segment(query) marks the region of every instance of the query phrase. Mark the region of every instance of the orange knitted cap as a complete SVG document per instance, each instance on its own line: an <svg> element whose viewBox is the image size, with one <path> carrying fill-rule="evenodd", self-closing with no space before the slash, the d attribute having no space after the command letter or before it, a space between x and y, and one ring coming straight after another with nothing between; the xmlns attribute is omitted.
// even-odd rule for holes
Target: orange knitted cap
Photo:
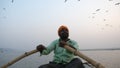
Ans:
<svg viewBox="0 0 120 68"><path fill-rule="evenodd" d="M62 25L63 26L60 26L58 30L58 34L60 37L60 32L63 30L67 30L69 34L69 31L67 27L67 26Z"/></svg>

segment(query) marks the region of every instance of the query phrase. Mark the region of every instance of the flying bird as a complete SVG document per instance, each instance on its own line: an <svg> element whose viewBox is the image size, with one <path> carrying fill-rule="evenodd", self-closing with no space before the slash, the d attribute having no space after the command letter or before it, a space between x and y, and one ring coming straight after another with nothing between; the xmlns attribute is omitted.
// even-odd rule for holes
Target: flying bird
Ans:
<svg viewBox="0 0 120 68"><path fill-rule="evenodd" d="M67 2L67 0L63 1L66 2Z"/></svg>
<svg viewBox="0 0 120 68"><path fill-rule="evenodd" d="M6 10L6 8L3 8L3 10Z"/></svg>
<svg viewBox="0 0 120 68"><path fill-rule="evenodd" d="M103 19L103 21L106 21L106 19Z"/></svg>
<svg viewBox="0 0 120 68"><path fill-rule="evenodd" d="M110 0L108 1L112 1L114 0Z"/></svg>
<svg viewBox="0 0 120 68"><path fill-rule="evenodd" d="M107 12L108 12L108 10L104 11Z"/></svg>
<svg viewBox="0 0 120 68"><path fill-rule="evenodd" d="M67 2L67 0L63 1L66 2ZM81 0L77 0L79 1Z"/></svg>
<svg viewBox="0 0 120 68"><path fill-rule="evenodd" d="M10 1L13 3L14 1L15 0Z"/></svg>
<svg viewBox="0 0 120 68"><path fill-rule="evenodd" d="M98 11L100 11L100 9L95 10Z"/></svg>
<svg viewBox="0 0 120 68"><path fill-rule="evenodd" d="M120 5L120 3L116 3L115 5Z"/></svg>

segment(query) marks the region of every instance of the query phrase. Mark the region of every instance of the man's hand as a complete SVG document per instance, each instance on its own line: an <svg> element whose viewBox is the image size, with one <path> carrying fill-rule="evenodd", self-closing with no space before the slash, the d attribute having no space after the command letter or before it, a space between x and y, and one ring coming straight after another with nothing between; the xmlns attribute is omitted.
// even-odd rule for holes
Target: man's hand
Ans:
<svg viewBox="0 0 120 68"><path fill-rule="evenodd" d="M60 41L59 44L60 47L63 47L68 44L64 41Z"/></svg>
<svg viewBox="0 0 120 68"><path fill-rule="evenodd" d="M42 53L43 50L47 48L41 44L37 46L36 49Z"/></svg>

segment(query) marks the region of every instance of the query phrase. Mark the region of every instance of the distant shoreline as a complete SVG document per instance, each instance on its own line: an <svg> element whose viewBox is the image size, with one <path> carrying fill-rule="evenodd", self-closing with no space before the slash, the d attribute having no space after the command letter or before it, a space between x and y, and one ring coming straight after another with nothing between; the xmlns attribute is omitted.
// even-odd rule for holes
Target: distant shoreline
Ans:
<svg viewBox="0 0 120 68"><path fill-rule="evenodd" d="M102 48L100 49L81 49L78 51L107 51L116 50L120 50L120 48ZM19 50L7 48L0 48L0 52L2 53L7 51L14 52L12 51L17 51L22 52L20 51L24 52L26 50L22 51L24 50Z"/></svg>
<svg viewBox="0 0 120 68"><path fill-rule="evenodd" d="M97 51L110 50L120 50L120 48L102 48L100 49L80 49L80 51Z"/></svg>

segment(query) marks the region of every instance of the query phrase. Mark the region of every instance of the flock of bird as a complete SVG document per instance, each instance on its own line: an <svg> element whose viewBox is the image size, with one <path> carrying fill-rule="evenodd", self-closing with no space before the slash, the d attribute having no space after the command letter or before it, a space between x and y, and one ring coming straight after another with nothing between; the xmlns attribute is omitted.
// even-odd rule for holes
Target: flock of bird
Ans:
<svg viewBox="0 0 120 68"><path fill-rule="evenodd" d="M97 12L99 12L101 9L96 9L95 12L92 13L92 17L91 18L94 19L96 17L94 15L97 14ZM107 27L110 26L110 27L113 27L113 25L110 25L111 24L105 23L105 26L107 26ZM117 6L120 5L120 2L118 2L114 4L115 5ZM7 9L5 7L4 8L2 8L5 12ZM11 3L14 3L14 0L11 0ZM107 21L105 18L103 19L104 22ZM3 18L7 18L5 15ZM107 14L108 10L105 11ZM67 2L68 0L66 0L64 2ZM113 0L108 0L108 1L113 1ZM97 26L99 25L97 24ZM80 1L80 0L77 1ZM103 27L102 30L103 30ZM120 27L120 25L119 26ZM90 18L90 17L89 17Z"/></svg>
<svg viewBox="0 0 120 68"><path fill-rule="evenodd" d="M105 18L103 18L103 22L106 22L103 24L105 25L100 28L103 30L106 28L104 27L113 27L113 25L107 22L106 24L107 19ZM92 19L90 18L95 19L95 15L103 9L96 9L95 12L92 13L92 16L87 17L89 18ZM117 5L116 6L120 5L120 2L118 2L113 5ZM108 10L103 11L107 13L110 11ZM98 26L102 23L98 23L100 24L95 24ZM118 26L120 29L120 24ZM112 1L114 0L110 0L108 1Z"/></svg>

